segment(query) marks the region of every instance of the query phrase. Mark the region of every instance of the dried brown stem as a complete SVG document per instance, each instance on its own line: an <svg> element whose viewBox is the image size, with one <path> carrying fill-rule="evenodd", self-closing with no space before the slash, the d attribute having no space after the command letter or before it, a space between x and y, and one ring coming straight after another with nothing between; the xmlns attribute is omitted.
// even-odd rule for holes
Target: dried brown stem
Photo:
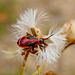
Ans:
<svg viewBox="0 0 75 75"><path fill-rule="evenodd" d="M25 59L26 62L30 51L27 51L24 59Z"/></svg>
<svg viewBox="0 0 75 75"><path fill-rule="evenodd" d="M21 70L21 75L25 75L24 74L25 63L23 62Z"/></svg>
<svg viewBox="0 0 75 75"><path fill-rule="evenodd" d="M33 36L36 36L37 35L34 28L31 28L31 29Z"/></svg>
<svg viewBox="0 0 75 75"><path fill-rule="evenodd" d="M39 74L40 75L39 65L38 67L37 65L37 69Z"/></svg>
<svg viewBox="0 0 75 75"><path fill-rule="evenodd" d="M75 43L71 43L67 45L62 51L63 52L70 46L74 44L75 44Z"/></svg>

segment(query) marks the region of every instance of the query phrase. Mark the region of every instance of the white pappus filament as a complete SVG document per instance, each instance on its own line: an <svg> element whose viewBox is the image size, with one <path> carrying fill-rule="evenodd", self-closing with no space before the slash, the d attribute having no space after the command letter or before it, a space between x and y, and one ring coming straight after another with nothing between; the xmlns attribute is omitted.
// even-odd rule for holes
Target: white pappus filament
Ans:
<svg viewBox="0 0 75 75"><path fill-rule="evenodd" d="M39 64L47 62L52 63L55 62L60 57L61 52L65 47L67 43L67 39L66 38L64 38L66 36L65 34L64 35L61 35L61 32L63 32L64 31L64 29L60 29L59 31L56 32L56 33L53 32L53 33L51 33L51 29L48 35L50 35L53 34L53 36L50 37L50 41L53 41L52 42L48 44L48 46L45 48L46 51L43 50L42 52L40 49L38 50L38 56L36 60L39 61ZM54 33L54 34L53 34ZM37 64L38 64L38 63Z"/></svg>

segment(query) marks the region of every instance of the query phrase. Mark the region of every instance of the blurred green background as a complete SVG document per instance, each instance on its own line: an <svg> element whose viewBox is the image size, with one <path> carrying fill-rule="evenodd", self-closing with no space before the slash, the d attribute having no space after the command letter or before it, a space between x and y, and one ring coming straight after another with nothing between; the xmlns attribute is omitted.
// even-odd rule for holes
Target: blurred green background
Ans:
<svg viewBox="0 0 75 75"><path fill-rule="evenodd" d="M46 11L50 17L50 24L61 25L65 24L64 23L69 21L75 18L75 0L0 0L0 50L4 49L5 50L9 50L9 51L13 50L13 51L17 49L17 47L14 47L13 49L13 45L11 41L12 39L10 38L10 34L12 34L8 31L11 30L11 25L16 23L16 18L18 18L19 14L23 12L24 12L25 9L29 8L40 9ZM43 70L42 75L44 71L49 70L53 71L58 75L75 75L75 45L73 45L71 46L65 50L65 51L57 62L53 64L50 64ZM18 57L14 58L8 59L5 57L9 55L3 54L5 53L0 52L0 75L20 75L21 64L20 63L17 58ZM28 59L28 61L26 65L27 65L25 69L25 75L31 75L36 69L36 68L33 63L34 59L35 58L30 56ZM49 27L45 26L47 27L44 29L40 29L44 32L43 33L47 34L48 32Z"/></svg>

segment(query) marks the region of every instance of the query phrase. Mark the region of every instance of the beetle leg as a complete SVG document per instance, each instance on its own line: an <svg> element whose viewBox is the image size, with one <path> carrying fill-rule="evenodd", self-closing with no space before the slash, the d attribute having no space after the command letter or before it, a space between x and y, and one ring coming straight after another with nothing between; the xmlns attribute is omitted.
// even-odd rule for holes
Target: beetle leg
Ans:
<svg viewBox="0 0 75 75"><path fill-rule="evenodd" d="M32 52L34 50L35 44L32 46Z"/></svg>
<svg viewBox="0 0 75 75"><path fill-rule="evenodd" d="M45 42L43 40L44 46L44 52L46 52L45 46Z"/></svg>
<svg viewBox="0 0 75 75"><path fill-rule="evenodd" d="M39 46L41 50L43 50L42 47L44 48L44 51L46 51L45 49L46 43L45 45L44 40L43 42L44 46L40 45Z"/></svg>
<svg viewBox="0 0 75 75"><path fill-rule="evenodd" d="M45 47L44 46L40 44L39 46L41 47Z"/></svg>
<svg viewBox="0 0 75 75"><path fill-rule="evenodd" d="M42 51L44 46L43 45L39 45L39 46Z"/></svg>
<svg viewBox="0 0 75 75"><path fill-rule="evenodd" d="M38 48L37 44L34 48Z"/></svg>
<svg viewBox="0 0 75 75"><path fill-rule="evenodd" d="M34 54L38 52L38 50L35 50L31 51L32 54Z"/></svg>
<svg viewBox="0 0 75 75"><path fill-rule="evenodd" d="M48 46L48 44L44 42L44 45L47 46Z"/></svg>
<svg viewBox="0 0 75 75"><path fill-rule="evenodd" d="M26 51L30 48L25 48L22 50Z"/></svg>

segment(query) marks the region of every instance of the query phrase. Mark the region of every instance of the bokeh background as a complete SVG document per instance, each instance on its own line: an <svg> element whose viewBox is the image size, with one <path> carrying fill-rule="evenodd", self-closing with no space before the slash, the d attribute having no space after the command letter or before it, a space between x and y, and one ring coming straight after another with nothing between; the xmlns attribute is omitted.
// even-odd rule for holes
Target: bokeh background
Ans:
<svg viewBox="0 0 75 75"><path fill-rule="evenodd" d="M54 25L52 24L62 25L66 22L67 22L75 18L75 0L0 0L0 50L15 51L17 49L17 45L15 48L15 44L14 46L12 42L11 43L13 36L11 39L10 35L11 25L16 23L16 19L17 19L20 13L24 12L25 9L30 8L38 9L43 10L48 13L48 14L50 17L50 24ZM58 75L75 75L75 45L73 45L71 46L64 51L62 55L58 61L52 64L50 64L43 70L42 75L43 75L44 71L51 70L49 71L53 71ZM9 59L5 57L9 56L1 52L0 53L0 75L20 75L21 68L21 64L18 60L17 57ZM35 70L36 72L36 68L33 63L34 61L34 57L31 57L31 55L28 59L25 70L25 75L31 75ZM48 33L48 29L47 29L48 27L44 29L46 31L43 31L43 28L42 31L46 34Z"/></svg>

